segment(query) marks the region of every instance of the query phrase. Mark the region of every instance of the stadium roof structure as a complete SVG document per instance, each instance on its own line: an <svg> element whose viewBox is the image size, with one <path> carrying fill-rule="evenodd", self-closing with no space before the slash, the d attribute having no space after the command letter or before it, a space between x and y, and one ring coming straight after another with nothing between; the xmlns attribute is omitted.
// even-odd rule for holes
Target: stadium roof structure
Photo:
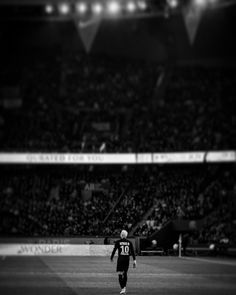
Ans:
<svg viewBox="0 0 236 295"><path fill-rule="evenodd" d="M168 57L182 59L198 57L203 58L209 57L210 58L222 57L227 58L235 58L235 47L232 41L235 35L236 5L236 0L4 0L0 0L0 20L2 24L2 30L6 32L4 36L8 36L7 31L15 32L15 22L22 22L22 27L25 22L35 22L26 28L32 30L42 21L51 21L50 25L58 26L55 31L59 30L60 25L67 26L71 33L76 29L76 36L79 36L79 49L82 43L83 48L88 52L100 52L128 56L134 58L142 58L152 60L165 61ZM144 2L153 7L158 7L158 3L170 3L174 1L178 1L179 4L178 9L170 9L167 12L159 7L155 9L146 11L139 10L132 13L123 12L116 16L105 13L98 16L93 15L91 11L91 3L127 3L131 1L134 3ZM85 2L90 11L87 15L81 15L76 12L76 4ZM206 10L191 8L190 3L209 3ZM63 3L71 5L69 10L66 14L60 13L59 5ZM47 13L46 9L46 5L53 5L53 13ZM116 35L115 41L110 44L109 48L104 45ZM58 25L57 21L63 23Z"/></svg>
<svg viewBox="0 0 236 295"><path fill-rule="evenodd" d="M8 6L12 5L17 6L23 5L28 6L47 5L45 4L57 5L63 3L73 5L79 2L83 2L89 4L93 3L96 1L94 0L40 0L0 0L0 6ZM208 5L211 9L230 6L236 4L236 0L180 0L176 0L177 5L176 8L179 7L181 8L185 6L195 2L198 5ZM151 9L150 8L150 13L154 13L158 11L164 7L166 6L170 6L171 8L173 1L171 0L133 0L134 3L141 2L145 2ZM97 2L103 3L107 3L113 1L113 0L98 0ZM122 4L128 2L125 0L114 0L118 2Z"/></svg>
<svg viewBox="0 0 236 295"><path fill-rule="evenodd" d="M61 21L73 19L90 19L98 16L99 15L100 19L110 19L114 18L127 19L162 17L168 18L174 15L186 14L190 10L190 16L196 11L213 10L228 7L236 4L236 0L128 0L51 0L0 0L0 19L5 20L26 19L31 21L45 19L55 21ZM116 3L120 8L120 13L112 13L108 7L111 2ZM77 5L82 3L86 8L86 12L82 13L78 12ZM96 4L100 5L100 12L97 14L93 8ZM50 12L47 11L47 6L52 6L49 10ZM64 6L64 13L60 6ZM129 4L134 7L129 8Z"/></svg>
<svg viewBox="0 0 236 295"><path fill-rule="evenodd" d="M95 47L95 40L98 47L104 48L99 43L107 33L107 40L116 33L120 36L119 46L115 46L109 51L116 52L123 52L127 55L128 44L130 44L129 48L139 48L139 57L141 52L145 52L145 57L153 55L167 56L167 51L171 51L174 56L185 56L200 53L209 46L208 52L211 56L210 47L214 54L215 48L220 47L220 52L235 52L235 47L231 45L235 32L235 14L236 0L0 0L0 23L14 21L25 21L36 22L45 21L72 23L76 29L86 51L89 52ZM107 5L112 2L118 3L122 9L120 13L116 15L108 13ZM143 10L140 7L131 13L127 11L126 3L135 3L136 7L141 3L147 3L147 9ZM103 5L103 12L99 15L95 15L92 8L93 3L99 3ZM79 2L87 5L87 13L81 14L75 9ZM131 33L130 19L137 32L139 28L139 37ZM59 5L67 5L67 12L63 13ZM136 44L134 47L129 42L134 35ZM170 40L175 40L175 47L167 45ZM218 11L224 23L216 20ZM121 43L127 44L125 50L119 48ZM179 4L176 8L171 8L174 2ZM51 14L47 10L46 5L51 6ZM127 36L128 43L124 42L124 35ZM117 19L119 22L119 29L116 28ZM113 28L111 36L108 28ZM206 19L211 13L213 17ZM146 39L144 47L142 39ZM209 5L201 7L204 3ZM209 43L209 36L211 36L211 42ZM141 22L145 19L145 25ZM202 36L206 36L203 42ZM115 19L114 23L109 21ZM155 41L152 36L155 35ZM212 41L214 36L215 42ZM227 10L227 14L223 11ZM150 54L150 51L155 53Z"/></svg>

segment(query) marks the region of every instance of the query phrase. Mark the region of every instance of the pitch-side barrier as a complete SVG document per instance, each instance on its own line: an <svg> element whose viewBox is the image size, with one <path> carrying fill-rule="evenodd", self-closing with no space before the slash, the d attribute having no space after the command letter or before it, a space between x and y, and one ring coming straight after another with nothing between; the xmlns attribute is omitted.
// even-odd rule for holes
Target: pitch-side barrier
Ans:
<svg viewBox="0 0 236 295"><path fill-rule="evenodd" d="M60 244L9 244L5 243L0 245L0 256L110 256L114 245L82 245Z"/></svg>

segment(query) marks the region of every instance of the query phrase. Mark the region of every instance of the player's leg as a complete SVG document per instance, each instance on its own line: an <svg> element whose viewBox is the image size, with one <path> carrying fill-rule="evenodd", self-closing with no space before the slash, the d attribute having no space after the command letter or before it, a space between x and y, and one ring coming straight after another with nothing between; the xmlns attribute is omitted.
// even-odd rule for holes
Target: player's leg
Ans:
<svg viewBox="0 0 236 295"><path fill-rule="evenodd" d="M121 271L119 271L118 274L119 283L122 290L124 287L124 281L123 272Z"/></svg>
<svg viewBox="0 0 236 295"><path fill-rule="evenodd" d="M123 274L123 282L125 288L127 284L127 271L124 271Z"/></svg>
<svg viewBox="0 0 236 295"><path fill-rule="evenodd" d="M121 257L118 257L117 262L117 269L116 269L118 274L118 278L121 289L125 288L124 287L123 284L123 268L122 261Z"/></svg>
<svg viewBox="0 0 236 295"><path fill-rule="evenodd" d="M124 288L124 293L126 293L127 278L127 275L129 267L129 259L126 259L126 260L123 266L124 267L123 270L123 283L124 287L123 290Z"/></svg>
<svg viewBox="0 0 236 295"><path fill-rule="evenodd" d="M120 294L126 294L126 290L127 278L127 272L125 269L122 273L121 277L120 275L121 285L120 283L121 287L121 291Z"/></svg>
<svg viewBox="0 0 236 295"><path fill-rule="evenodd" d="M127 274L128 269L129 265L129 259L125 258L120 258L119 256L117 266L117 270L119 278L119 282L121 287L121 291L120 294L125 294L126 292ZM126 276L125 274L126 272Z"/></svg>

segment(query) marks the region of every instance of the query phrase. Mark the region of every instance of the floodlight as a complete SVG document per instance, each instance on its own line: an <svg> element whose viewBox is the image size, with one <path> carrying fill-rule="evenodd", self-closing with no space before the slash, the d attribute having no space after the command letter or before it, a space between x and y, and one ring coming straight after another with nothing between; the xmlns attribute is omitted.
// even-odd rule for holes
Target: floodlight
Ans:
<svg viewBox="0 0 236 295"><path fill-rule="evenodd" d="M207 0L194 0L194 4L197 6L202 7L207 5Z"/></svg>
<svg viewBox="0 0 236 295"><path fill-rule="evenodd" d="M139 1L137 2L138 8L142 10L146 10L147 9L147 5L146 1L142 0L144 1Z"/></svg>
<svg viewBox="0 0 236 295"><path fill-rule="evenodd" d="M171 9L172 8L173 9L177 7L179 3L178 0L168 0L168 3Z"/></svg>
<svg viewBox="0 0 236 295"><path fill-rule="evenodd" d="M97 2L93 4L92 9L93 13L98 15L102 13L103 9L103 6L98 2Z"/></svg>
<svg viewBox="0 0 236 295"><path fill-rule="evenodd" d="M86 3L84 2L78 2L76 5L76 11L81 14L82 14L86 13L88 8Z"/></svg>
<svg viewBox="0 0 236 295"><path fill-rule="evenodd" d="M47 14L49 14L53 13L54 9L54 8L51 4L47 4L45 7L45 10Z"/></svg>
<svg viewBox="0 0 236 295"><path fill-rule="evenodd" d="M58 8L60 13L64 15L68 14L70 11L70 7L68 3L61 3Z"/></svg>
<svg viewBox="0 0 236 295"><path fill-rule="evenodd" d="M134 2L132 1L130 1L128 2L126 7L129 12L134 12L136 10L136 6Z"/></svg>
<svg viewBox="0 0 236 295"><path fill-rule="evenodd" d="M120 12L121 8L120 4L118 4L120 3L116 1L112 1L108 3L108 12L112 14L116 14Z"/></svg>

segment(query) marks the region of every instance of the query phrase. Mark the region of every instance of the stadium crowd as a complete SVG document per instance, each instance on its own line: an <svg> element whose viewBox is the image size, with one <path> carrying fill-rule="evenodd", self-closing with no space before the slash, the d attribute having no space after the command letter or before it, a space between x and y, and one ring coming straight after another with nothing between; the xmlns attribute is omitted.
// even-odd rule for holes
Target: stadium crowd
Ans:
<svg viewBox="0 0 236 295"><path fill-rule="evenodd" d="M193 66L166 68L162 65L154 63L101 56L89 56L82 53L62 52L58 51L48 55L41 53L25 57L22 61L22 65L18 65L21 79L18 83L20 104L14 106L14 99L10 102L8 97L2 96L0 117L1 127L1 150L8 151L103 152L148 152L231 149L235 148L235 129L236 119L233 106L233 100L236 93L235 88L236 72L234 68ZM1 68L1 72L3 76L8 69Z"/></svg>
<svg viewBox="0 0 236 295"><path fill-rule="evenodd" d="M175 218L205 220L204 226L200 232L195 232L192 238L192 243L206 243L216 239L228 238L232 242L236 242L235 235L235 220L234 208L232 204L236 191L234 183L234 172L231 168L223 171L211 167L207 169L192 167L151 169L145 172L141 171L106 171L89 171L88 167L83 170L61 167L60 171L49 166L48 168L19 168L14 171L10 169L6 170L0 180L0 234L23 236L78 236L86 235L95 236L99 235L110 236L117 235L124 226L130 233L136 229L134 235L147 236L164 226L166 222Z"/></svg>
<svg viewBox="0 0 236 295"><path fill-rule="evenodd" d="M207 67L195 65L167 67L154 63L101 56L88 56L83 53L61 52L36 53L23 57L17 66L7 64L0 69L1 77L13 77L12 71L18 69L20 80L17 85L5 91L1 91L0 106L0 128L1 151L45 152L159 152L236 149L236 119L234 108L236 73L235 68L218 66ZM148 236L174 218L194 220L201 219L205 221L202 231L191 235L192 243L204 243L226 238L235 242L235 217L230 209L230 200L224 205L224 200L230 195L233 187L235 173L207 167L172 169L157 168L133 175L125 167L123 172L94 172L92 165L89 169L79 170L61 168L61 173L51 167L41 171L33 168L6 170L2 170L0 181L0 234L7 234L32 236L116 235L123 226L134 234Z"/></svg>
<svg viewBox="0 0 236 295"><path fill-rule="evenodd" d="M235 240L235 223L234 202L236 190L234 182L234 176L228 171L219 172L213 177L213 175L201 174L197 182L196 176L192 179L182 175L174 178L169 175L165 175L166 179L161 179L161 190L158 188L161 197L154 205L149 215L139 225L136 229L135 235L140 236L150 235L156 231L161 229L168 221L176 219L199 220L203 221L203 226L200 230L191 234L191 244L196 244L219 240L227 237L231 242Z"/></svg>
<svg viewBox="0 0 236 295"><path fill-rule="evenodd" d="M229 149L235 147L234 133L236 118L233 108L235 93L235 89L234 85L236 80L235 69L229 69L217 67L212 67L191 66L187 67L176 67L171 71L165 92L162 99L157 99L156 108L151 112L144 112L141 121L142 123L140 127L142 131L140 139L139 151L146 151L150 150L155 151L172 151Z"/></svg>
<svg viewBox="0 0 236 295"><path fill-rule="evenodd" d="M122 139L122 135L126 129L126 123L130 115L130 111L134 105L145 105L151 94L156 81L156 77L158 70L156 66L147 64L143 62L132 62L124 60L101 57L94 58L80 53L76 54L56 54L35 59L33 57L22 65L21 93L22 99L22 107L11 112L7 109L3 118L4 124L3 145L2 149L10 150L51 151L69 151L86 152L113 151L117 152L131 150L132 146L126 141Z"/></svg>

